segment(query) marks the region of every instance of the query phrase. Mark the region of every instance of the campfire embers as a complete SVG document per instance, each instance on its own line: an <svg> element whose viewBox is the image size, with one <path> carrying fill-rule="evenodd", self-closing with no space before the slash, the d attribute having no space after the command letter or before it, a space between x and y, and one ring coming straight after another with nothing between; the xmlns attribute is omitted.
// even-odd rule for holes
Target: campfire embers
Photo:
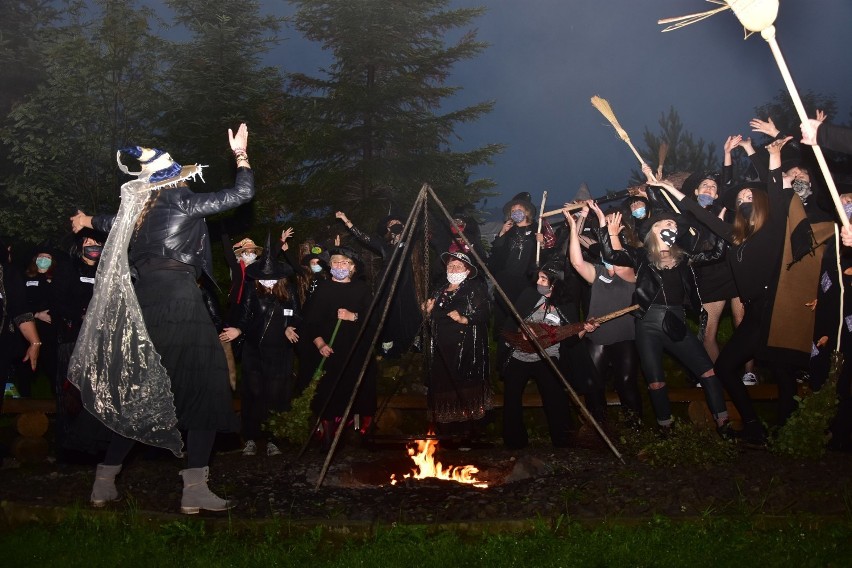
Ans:
<svg viewBox="0 0 852 568"><path fill-rule="evenodd" d="M479 469L472 465L443 467L441 462L436 462L434 456L439 442L434 439L423 439L415 441L407 447L409 455L417 467L409 474L403 475L403 479L426 479L433 478L452 481L465 484L469 484L481 488L488 488L488 483L477 479L475 475L479 473ZM395 485L400 481L395 474L391 474L391 484Z"/></svg>

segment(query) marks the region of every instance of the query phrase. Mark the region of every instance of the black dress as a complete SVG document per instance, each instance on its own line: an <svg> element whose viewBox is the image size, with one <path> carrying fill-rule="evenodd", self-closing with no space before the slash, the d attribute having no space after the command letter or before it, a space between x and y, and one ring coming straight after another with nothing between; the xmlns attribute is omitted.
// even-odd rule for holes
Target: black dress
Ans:
<svg viewBox="0 0 852 568"><path fill-rule="evenodd" d="M321 419L330 420L343 416L364 361L371 356L369 343L373 336L369 329L363 335L347 365L346 360L353 346L363 319L354 322L342 320L333 344L331 339L337 320L337 311L342 308L361 315L366 314L372 299L369 284L359 279L348 282L328 280L320 282L304 309L303 333L312 342L317 337L322 337L325 342L331 346L334 352L325 362L323 375L319 382L312 406L315 413L322 413ZM351 414L372 416L376 409L376 383L374 366L371 361L362 380Z"/></svg>

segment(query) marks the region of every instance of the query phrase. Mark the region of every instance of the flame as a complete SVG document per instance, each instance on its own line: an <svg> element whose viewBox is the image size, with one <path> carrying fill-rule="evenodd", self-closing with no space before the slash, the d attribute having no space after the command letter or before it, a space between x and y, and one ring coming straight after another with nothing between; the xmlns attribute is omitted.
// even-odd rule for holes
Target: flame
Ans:
<svg viewBox="0 0 852 568"><path fill-rule="evenodd" d="M423 479L434 478L459 482L481 488L488 488L488 483L476 479L475 474L479 472L478 468L472 465L442 467L442 463L435 461L434 457L439 441L432 439L416 440L408 448L408 452L417 467L411 474L405 474L403 478ZM393 486L399 481L393 473L390 480Z"/></svg>

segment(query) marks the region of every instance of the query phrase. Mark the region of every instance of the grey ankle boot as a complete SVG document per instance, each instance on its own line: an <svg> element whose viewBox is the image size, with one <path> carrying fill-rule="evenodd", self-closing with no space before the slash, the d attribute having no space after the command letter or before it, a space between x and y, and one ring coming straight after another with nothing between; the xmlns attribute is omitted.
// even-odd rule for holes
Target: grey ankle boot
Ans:
<svg viewBox="0 0 852 568"><path fill-rule="evenodd" d="M109 501L115 501L119 499L119 495L115 485L115 477L122 470L122 465L117 465L113 466L102 464L97 464L96 475L90 499L92 506L99 508L104 507Z"/></svg>
<svg viewBox="0 0 852 568"><path fill-rule="evenodd" d="M179 474L183 477L184 484L181 505L181 512L185 514L198 514L202 508L209 511L223 511L233 507L232 503L217 496L208 488L209 467L180 470Z"/></svg>

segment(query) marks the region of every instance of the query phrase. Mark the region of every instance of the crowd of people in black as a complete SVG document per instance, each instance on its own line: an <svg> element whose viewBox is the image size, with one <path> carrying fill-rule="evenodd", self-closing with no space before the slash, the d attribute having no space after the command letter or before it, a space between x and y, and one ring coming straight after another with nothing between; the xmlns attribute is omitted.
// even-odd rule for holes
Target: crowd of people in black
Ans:
<svg viewBox="0 0 852 568"><path fill-rule="evenodd" d="M523 395L530 378L537 384L553 446L570 445L570 387L583 397L586 410L598 423L608 422L606 392L610 379L620 401L620 421L646 428L639 379L643 376L658 431L665 436L674 423L662 355L672 355L702 389L720 436L761 445L796 409L797 379L818 391L828 380L830 353L852 354L852 309L841 302L841 291L852 285L852 229L839 229L836 208L817 170L807 166L808 143L852 154L852 131L825 123L822 115L802 126L801 146L769 120L753 119L750 126L773 140L760 149L740 134L727 138L721 170L694 172L676 186L643 167L648 182L605 210L594 200L566 204L558 214L561 225L538 219L531 195L522 192L504 205L504 223L486 247L474 212L457 207L451 223L433 219L427 232L406 231L404 216L388 214L371 233L355 225L343 211L334 215L345 234L326 241L311 238L295 246L291 227L262 244L222 234L231 280L223 310L211 272L212 255L205 217L248 203L255 193L245 124L228 137L237 165L234 188L194 194L185 182L201 172L201 166L181 166L162 150L132 146L118 151L119 168L135 178L122 186L122 207L116 215L73 215L75 242L70 254L48 246L37 247L23 272L15 269L7 242L0 268L0 351L5 377L27 398L37 369L52 380L56 398L56 452L61 460L80 453L101 456L90 501L97 507L117 498L115 478L137 440L187 455L181 511L224 510L233 505L207 489L208 464L217 432L242 432L244 456L281 454L280 442L261 427L272 412L283 412L316 379L312 408L321 424L316 435L327 447L339 427L368 433L377 409L376 361L422 351L425 357L428 417L438 434L471 438L492 413L497 376L503 385L503 444L519 450L529 443L523 415ZM831 425L830 448L852 450L852 372L846 364L837 380L838 412ZM777 411L769 429L757 415L747 387L757 383L755 360L778 387ZM730 304L735 331L722 346L716 339L725 304ZM399 258L402 265L394 293L386 285L374 300L374 289ZM365 277L364 248L381 258L382 272L370 283ZM545 332L540 345L523 347L529 325ZM734 172L734 152L748 155L749 171ZM732 427L725 392L742 418L741 429ZM594 318L633 306L631 313L599 324ZM687 310L699 315L699 334L689 331ZM852 215L852 194L840 195L847 219ZM233 411L233 390L241 402L239 421ZM141 171L131 172L121 161L137 160ZM558 331L576 323L570 335Z"/></svg>

